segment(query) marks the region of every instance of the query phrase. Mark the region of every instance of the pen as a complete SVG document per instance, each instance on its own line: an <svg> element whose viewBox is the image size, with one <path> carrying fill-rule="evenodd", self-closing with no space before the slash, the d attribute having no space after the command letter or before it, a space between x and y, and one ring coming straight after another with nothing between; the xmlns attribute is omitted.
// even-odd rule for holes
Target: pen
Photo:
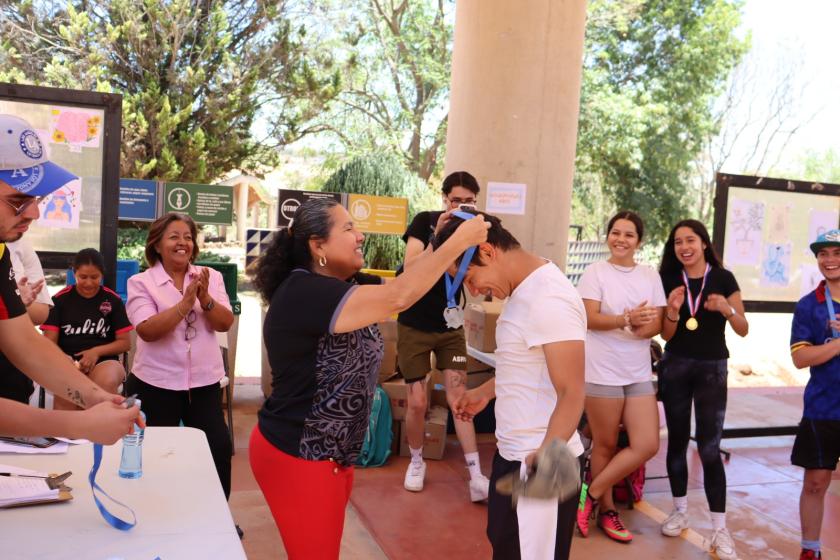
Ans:
<svg viewBox="0 0 840 560"><path fill-rule="evenodd" d="M138 394L134 394L128 397L127 397L123 404L125 408L129 408L133 406L134 406Z"/></svg>

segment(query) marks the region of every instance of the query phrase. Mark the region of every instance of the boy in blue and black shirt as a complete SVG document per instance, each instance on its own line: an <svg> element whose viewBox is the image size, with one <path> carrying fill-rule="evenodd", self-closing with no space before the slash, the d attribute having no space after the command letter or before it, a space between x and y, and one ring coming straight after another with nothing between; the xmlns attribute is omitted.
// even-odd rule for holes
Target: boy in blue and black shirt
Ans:
<svg viewBox="0 0 840 560"><path fill-rule="evenodd" d="M800 505L800 513L802 528L802 549L800 560L820 559L820 537L825 495L840 457L840 333L840 229L835 229L820 235L810 246L816 257L819 269L824 278L817 288L798 302L794 314L791 336L791 353L794 365L798 368L810 367L810 379L804 392L804 412L794 444L791 457L792 463L805 469Z"/></svg>

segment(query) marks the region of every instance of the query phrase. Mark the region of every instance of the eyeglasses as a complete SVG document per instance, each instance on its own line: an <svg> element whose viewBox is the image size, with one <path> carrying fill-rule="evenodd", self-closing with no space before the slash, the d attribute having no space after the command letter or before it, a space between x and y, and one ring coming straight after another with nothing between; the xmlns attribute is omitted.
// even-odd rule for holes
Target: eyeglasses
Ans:
<svg viewBox="0 0 840 560"><path fill-rule="evenodd" d="M462 204L475 204L477 198L473 197L464 198L456 197L447 197L447 198L451 204L459 205Z"/></svg>
<svg viewBox="0 0 840 560"><path fill-rule="evenodd" d="M197 331L193 324L196 321L197 317L195 310L192 308L185 318L185 321L187 325L185 331L185 341L189 341L196 337Z"/></svg>
<svg viewBox="0 0 840 560"><path fill-rule="evenodd" d="M19 205L16 205L9 201L5 198L0 198L2 201L12 208L15 212L15 216L19 216L23 213L33 204L38 204L42 201L44 197L31 197Z"/></svg>

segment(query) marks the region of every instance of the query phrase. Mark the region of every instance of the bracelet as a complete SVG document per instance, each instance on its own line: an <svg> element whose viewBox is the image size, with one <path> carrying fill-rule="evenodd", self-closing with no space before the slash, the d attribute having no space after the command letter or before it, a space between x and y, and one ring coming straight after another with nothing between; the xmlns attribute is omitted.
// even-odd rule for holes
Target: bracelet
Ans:
<svg viewBox="0 0 840 560"><path fill-rule="evenodd" d="M630 312L628 311L624 313L624 324L625 322L624 328L628 328L632 326L631 321Z"/></svg>
<svg viewBox="0 0 840 560"><path fill-rule="evenodd" d="M669 314L666 313L665 316L666 319L671 322L676 323L678 322L679 318L675 319L671 318Z"/></svg>
<svg viewBox="0 0 840 560"><path fill-rule="evenodd" d="M727 321L730 320L733 316L737 315L737 311L733 308L735 307L730 307L731 311L731 313L727 316L725 317Z"/></svg>
<svg viewBox="0 0 840 560"><path fill-rule="evenodd" d="M175 306L176 310L180 316L181 318L186 319L186 315L183 314L180 310L180 305L181 301L177 302Z"/></svg>

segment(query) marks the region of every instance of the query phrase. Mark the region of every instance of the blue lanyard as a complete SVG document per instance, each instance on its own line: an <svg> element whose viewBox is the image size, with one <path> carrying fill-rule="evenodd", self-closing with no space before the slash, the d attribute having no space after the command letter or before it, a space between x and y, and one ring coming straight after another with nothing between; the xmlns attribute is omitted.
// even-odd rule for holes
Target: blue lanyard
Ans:
<svg viewBox="0 0 840 560"><path fill-rule="evenodd" d="M835 312L834 304L829 289L827 282L824 287L825 289L826 304L828 311L829 316L828 318L830 322L837 320ZM838 330L832 327L831 327L833 338L840 338L840 333L838 333Z"/></svg>
<svg viewBox="0 0 840 560"><path fill-rule="evenodd" d="M126 531L132 529L136 524L136 516L133 510L126 505L112 498L96 483L95 479L101 463L102 455L102 444L94 444L93 447L94 460L92 468L89 474L89 480L94 500L96 505L104 519L115 528L121 530ZM106 498L115 504L123 507L131 513L132 521L130 522L125 521L111 514L102 503L97 495L97 489Z"/></svg>
<svg viewBox="0 0 840 560"><path fill-rule="evenodd" d="M465 275L474 254L478 246L471 246L465 252L463 256L454 280L448 272L444 273L446 289L447 307L452 308L458 307L455 297ZM451 214L464 220L473 219L475 215L460 211L456 211Z"/></svg>

